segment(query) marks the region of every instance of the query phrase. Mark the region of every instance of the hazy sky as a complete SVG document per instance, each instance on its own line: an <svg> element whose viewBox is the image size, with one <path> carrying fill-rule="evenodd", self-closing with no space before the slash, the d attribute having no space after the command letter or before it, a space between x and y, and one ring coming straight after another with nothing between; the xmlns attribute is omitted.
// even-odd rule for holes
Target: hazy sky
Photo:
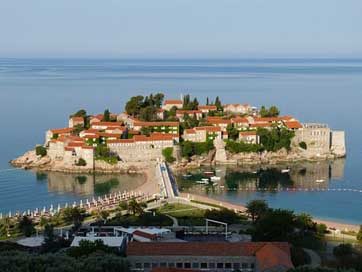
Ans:
<svg viewBox="0 0 362 272"><path fill-rule="evenodd" d="M51 57L116 57L198 57L297 56L357 56L362 57L362 0L102 0L0 0L0 57L44 56Z"/></svg>

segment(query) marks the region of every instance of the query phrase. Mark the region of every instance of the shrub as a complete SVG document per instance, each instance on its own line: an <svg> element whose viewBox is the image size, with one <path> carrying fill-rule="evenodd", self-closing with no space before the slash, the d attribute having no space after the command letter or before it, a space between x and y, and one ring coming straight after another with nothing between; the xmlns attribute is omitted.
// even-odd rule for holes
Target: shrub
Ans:
<svg viewBox="0 0 362 272"><path fill-rule="evenodd" d="M177 158L173 157L173 147L168 147L162 150L162 154L166 162L171 163L177 160L175 159Z"/></svg>
<svg viewBox="0 0 362 272"><path fill-rule="evenodd" d="M227 140L226 143L226 150L230 151L232 153L242 153L258 152L262 151L262 147L260 145L256 144L249 144L242 142L236 142L231 140Z"/></svg>
<svg viewBox="0 0 362 272"><path fill-rule="evenodd" d="M181 145L181 152L183 157L191 157L194 155L198 155L207 154L207 153L215 148L212 141L200 142L201 143L196 142L184 141Z"/></svg>
<svg viewBox="0 0 362 272"><path fill-rule="evenodd" d="M78 158L80 159L76 162L76 166L86 166L87 165L86 161L82 158Z"/></svg>
<svg viewBox="0 0 362 272"><path fill-rule="evenodd" d="M307 148L307 144L303 141L299 143L299 147L301 147L301 148L306 150Z"/></svg>
<svg viewBox="0 0 362 272"><path fill-rule="evenodd" d="M47 155L47 151L45 147L43 146L42 146L38 145L40 146L36 146L35 152L36 150L36 155L43 157Z"/></svg>

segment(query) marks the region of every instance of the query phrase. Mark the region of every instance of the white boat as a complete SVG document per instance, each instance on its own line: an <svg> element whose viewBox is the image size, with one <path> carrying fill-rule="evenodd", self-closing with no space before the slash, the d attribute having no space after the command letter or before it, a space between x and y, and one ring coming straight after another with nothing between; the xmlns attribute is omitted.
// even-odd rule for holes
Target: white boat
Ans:
<svg viewBox="0 0 362 272"><path fill-rule="evenodd" d="M283 169L282 168L281 173L286 173L290 172L290 169Z"/></svg>
<svg viewBox="0 0 362 272"><path fill-rule="evenodd" d="M319 179L314 182L318 183L322 183L326 181L322 179L321 179Z"/></svg>
<svg viewBox="0 0 362 272"><path fill-rule="evenodd" d="M219 181L221 178L217 176L213 176L209 179L211 179L211 181Z"/></svg>
<svg viewBox="0 0 362 272"><path fill-rule="evenodd" d="M182 176L185 178L188 178L193 176L190 174L186 174Z"/></svg>
<svg viewBox="0 0 362 272"><path fill-rule="evenodd" d="M209 178L203 178L200 180L208 182L209 180Z"/></svg>

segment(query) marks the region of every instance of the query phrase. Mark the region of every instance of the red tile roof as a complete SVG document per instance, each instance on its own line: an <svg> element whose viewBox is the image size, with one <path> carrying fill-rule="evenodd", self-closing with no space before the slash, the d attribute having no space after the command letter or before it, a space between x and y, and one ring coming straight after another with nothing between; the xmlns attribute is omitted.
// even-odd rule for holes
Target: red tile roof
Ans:
<svg viewBox="0 0 362 272"><path fill-rule="evenodd" d="M92 127L95 126L99 126L114 127L120 127L121 125L121 123L119 122L94 122L93 124L92 122Z"/></svg>
<svg viewBox="0 0 362 272"><path fill-rule="evenodd" d="M107 144L118 143L134 143L134 139L115 139L113 140L109 140L108 139Z"/></svg>
<svg viewBox="0 0 362 272"><path fill-rule="evenodd" d="M302 125L297 121L285 121L284 124L287 128L292 129L297 129L302 128Z"/></svg>
<svg viewBox="0 0 362 272"><path fill-rule="evenodd" d="M254 256L256 252L268 244L271 244L282 251L286 254L290 254L289 244L282 242L237 242L233 243L225 242L189 242L185 243L173 242L168 242L167 245L162 242L149 242L145 243L139 242L132 242L128 244L127 251L127 256L165 256L169 255L174 256Z"/></svg>
<svg viewBox="0 0 362 272"><path fill-rule="evenodd" d="M71 133L73 130L73 128L62 128L58 129L54 129L50 130L53 134L64 134Z"/></svg>
<svg viewBox="0 0 362 272"><path fill-rule="evenodd" d="M186 129L185 132L185 134L195 134L196 133L195 129Z"/></svg>
<svg viewBox="0 0 362 272"><path fill-rule="evenodd" d="M256 252L256 256L258 263L259 268L261 271L265 271L272 268L281 267L288 269L290 269L294 267L291 261L290 252L290 251L289 247L284 249L284 250L270 243L268 243L263 247Z"/></svg>
<svg viewBox="0 0 362 272"><path fill-rule="evenodd" d="M135 235L150 239L156 239L157 237L157 235L156 234L152 234L138 230L137 230L133 232L133 235Z"/></svg>
<svg viewBox="0 0 362 272"><path fill-rule="evenodd" d="M248 136L257 135L256 131L242 131L238 133L242 136Z"/></svg>
<svg viewBox="0 0 362 272"><path fill-rule="evenodd" d="M106 137L115 138L113 137L119 138L123 135L118 133L112 133L100 132L97 134L101 137L105 137L108 138Z"/></svg>
<svg viewBox="0 0 362 272"><path fill-rule="evenodd" d="M221 131L221 127L217 126L205 126L203 127L195 127L195 130L206 130L208 132L217 132Z"/></svg>
<svg viewBox="0 0 362 272"><path fill-rule="evenodd" d="M169 104L173 105L177 105L181 104L182 106L183 102L182 100L165 100L164 105L169 105L167 104L171 105Z"/></svg>
<svg viewBox="0 0 362 272"><path fill-rule="evenodd" d="M247 123L249 122L247 118L243 117L238 117L240 116L233 118L231 120L232 123Z"/></svg>

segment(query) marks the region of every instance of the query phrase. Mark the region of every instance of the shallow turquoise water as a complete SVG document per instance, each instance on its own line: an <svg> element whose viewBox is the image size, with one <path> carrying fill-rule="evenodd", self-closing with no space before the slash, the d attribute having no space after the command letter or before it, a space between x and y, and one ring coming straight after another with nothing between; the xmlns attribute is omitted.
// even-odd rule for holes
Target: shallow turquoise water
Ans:
<svg viewBox="0 0 362 272"><path fill-rule="evenodd" d="M8 161L43 141L45 131L50 128L66 126L68 114L84 107L91 113L103 112L106 107L115 112L122 112L125 101L134 94L147 94L153 91L163 91L171 98L177 98L182 94L190 93L205 102L207 96L214 99L218 94L224 103L237 102L247 102L255 106L277 104L283 113L298 117L303 122L315 121L328 123L333 129L342 129L346 131L348 155L344 163L343 174L337 181L333 179L328 183L329 187L362 188L361 169L362 150L361 141L362 130L361 126L362 108L360 104L362 96L362 60L330 59L321 60L311 59L266 59L222 60L89 60L73 59L63 60L41 59L0 59L0 108L1 124L0 147L0 212L5 213L9 210L24 210L59 202L66 203L98 193L89 189L86 195L76 190L80 189L65 178L61 178L38 180L35 174L19 170L15 171L2 171L10 168ZM354 193L281 192L270 195L262 193L241 193L229 192L214 196L242 203L252 198L261 197L267 198L271 205L307 211L319 217L330 218L356 223L362 223L361 212L362 196ZM119 177L120 181L116 187L126 186L131 182ZM97 181L87 179L86 184L98 183ZM53 190L54 184L58 184L58 190Z"/></svg>

